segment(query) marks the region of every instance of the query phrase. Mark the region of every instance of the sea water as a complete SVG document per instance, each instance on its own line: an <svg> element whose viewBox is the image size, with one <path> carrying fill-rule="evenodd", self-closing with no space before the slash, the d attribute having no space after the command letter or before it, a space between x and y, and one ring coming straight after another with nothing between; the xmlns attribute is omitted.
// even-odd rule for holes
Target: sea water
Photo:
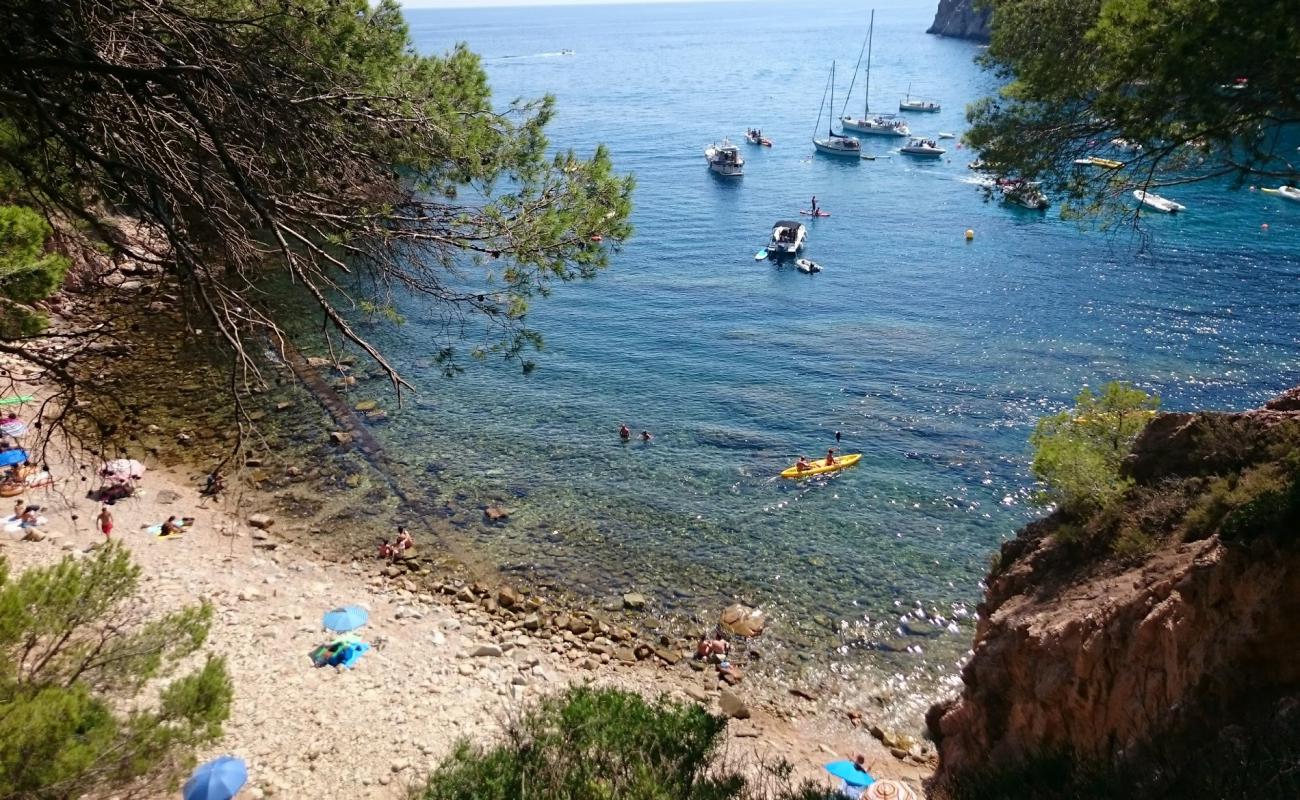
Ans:
<svg viewBox="0 0 1300 800"><path fill-rule="evenodd" d="M630 589L649 595L654 611L704 623L736 597L771 613L773 647L798 648L814 663L865 664L880 682L904 675L913 716L951 675L969 644L980 581L999 542L1036 515L1027 438L1037 418L1064 408L1081 387L1121 378L1160 395L1166 409L1251 407L1300 380L1296 282L1300 274L1300 206L1219 183L1166 191L1190 210L1108 230L987 201L966 165L976 156L949 139L942 159L918 160L898 154L899 139L863 138L872 161L844 161L811 154L831 60L837 60L837 117L867 28L868 7L762 2L407 11L418 49L437 53L462 40L482 56L498 102L555 94L559 112L549 131L553 146L588 153L604 142L620 172L636 174L635 234L596 281L562 285L528 317L547 342L528 376L514 363L485 362L450 380L427 366L443 324L434 312L405 302L406 324L375 335L421 394L376 434L402 460L432 498L509 499L510 523L456 532L502 567L607 603ZM905 92L943 103L942 113L906 115L915 134L962 133L965 105L997 87L974 62L979 45L925 35L935 4L894 0L877 6L870 90L872 111L894 111ZM813 195L832 217L808 221L808 255L825 268L813 277L753 259L777 219L797 217ZM797 483L774 477L800 455L819 457L831 446L865 454L859 466L829 479ZM721 179L708 172L702 150L728 135L747 160L743 179ZM619 443L619 423L653 432L653 443ZM761 127L771 149L743 143L746 128ZM862 112L864 76L859 73L847 111Z"/></svg>

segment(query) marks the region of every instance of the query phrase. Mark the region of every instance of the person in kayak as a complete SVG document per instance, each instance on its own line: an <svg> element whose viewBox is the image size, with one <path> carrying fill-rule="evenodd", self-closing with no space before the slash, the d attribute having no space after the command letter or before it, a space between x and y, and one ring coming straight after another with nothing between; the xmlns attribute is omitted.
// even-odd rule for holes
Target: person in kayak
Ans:
<svg viewBox="0 0 1300 800"><path fill-rule="evenodd" d="M631 435L631 431L625 424L621 424L619 430L619 436L621 440L625 442L630 440Z"/></svg>
<svg viewBox="0 0 1300 800"><path fill-rule="evenodd" d="M809 470L813 467L808 461L806 457L801 455L798 460L795 466L797 471L801 472Z"/></svg>
<svg viewBox="0 0 1300 800"><path fill-rule="evenodd" d="M834 456L835 449L833 448L828 449L828 450L824 465L829 467L830 466L834 466L836 462Z"/></svg>

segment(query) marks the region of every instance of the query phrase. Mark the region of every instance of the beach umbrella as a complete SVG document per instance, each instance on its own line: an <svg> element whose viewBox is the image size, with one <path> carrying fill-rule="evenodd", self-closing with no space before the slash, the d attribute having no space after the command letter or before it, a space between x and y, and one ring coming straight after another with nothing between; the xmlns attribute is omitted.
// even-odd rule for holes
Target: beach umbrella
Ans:
<svg viewBox="0 0 1300 800"><path fill-rule="evenodd" d="M350 605L333 609L325 613L322 619L323 627L330 631L341 632L351 631L364 625L368 620L368 611L358 606Z"/></svg>
<svg viewBox="0 0 1300 800"><path fill-rule="evenodd" d="M841 760L825 764L825 769L832 775L842 780L851 787L866 787L871 785L876 781L869 773L863 770L853 761Z"/></svg>
<svg viewBox="0 0 1300 800"><path fill-rule="evenodd" d="M118 458L106 462L101 469L101 473L104 477L122 481L142 478L146 470L145 466L137 460Z"/></svg>
<svg viewBox="0 0 1300 800"><path fill-rule="evenodd" d="M915 791L900 781L889 779L873 782L861 796L863 800L917 800L918 796Z"/></svg>
<svg viewBox="0 0 1300 800"><path fill-rule="evenodd" d="M184 785L182 793L184 800L231 800L247 780L247 769L244 761L232 756L222 756L198 767Z"/></svg>
<svg viewBox="0 0 1300 800"><path fill-rule="evenodd" d="M24 449L19 448L0 452L0 467L4 467L11 466L23 463L27 460L27 454Z"/></svg>

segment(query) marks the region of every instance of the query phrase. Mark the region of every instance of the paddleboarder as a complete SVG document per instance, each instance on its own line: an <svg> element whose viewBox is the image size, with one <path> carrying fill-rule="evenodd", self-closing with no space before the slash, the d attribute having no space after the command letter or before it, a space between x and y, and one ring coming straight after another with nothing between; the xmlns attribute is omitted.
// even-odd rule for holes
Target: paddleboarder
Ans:
<svg viewBox="0 0 1300 800"><path fill-rule="evenodd" d="M816 217L818 214L818 208L816 196L814 195L811 199L811 216Z"/></svg>

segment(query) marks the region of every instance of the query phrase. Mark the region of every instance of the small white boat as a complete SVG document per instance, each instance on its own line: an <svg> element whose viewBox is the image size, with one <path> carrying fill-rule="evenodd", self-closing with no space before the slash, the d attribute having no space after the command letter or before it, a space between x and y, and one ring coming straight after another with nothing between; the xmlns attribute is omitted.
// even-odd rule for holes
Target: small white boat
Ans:
<svg viewBox="0 0 1300 800"><path fill-rule="evenodd" d="M1164 213L1175 213L1187 210L1186 206L1155 194L1144 190L1139 189L1133 192L1133 196L1145 207Z"/></svg>
<svg viewBox="0 0 1300 800"><path fill-rule="evenodd" d="M798 258L795 263L797 270L806 274L814 274L819 272L823 269L818 264L805 258Z"/></svg>
<svg viewBox="0 0 1300 800"><path fill-rule="evenodd" d="M1281 186L1276 188L1263 188L1263 192L1296 202L1300 202L1300 190L1293 186Z"/></svg>
<svg viewBox="0 0 1300 800"><path fill-rule="evenodd" d="M711 171L725 177L738 177L743 175L744 161L737 146L725 138L721 142L710 146L705 150L705 156Z"/></svg>
<svg viewBox="0 0 1300 800"><path fill-rule="evenodd" d="M1046 211L1050 206L1050 201L1041 190L1038 183L1015 179L1003 179L995 184L1002 195L1003 202L1031 210Z"/></svg>
<svg viewBox="0 0 1300 800"><path fill-rule="evenodd" d="M1120 138L1111 139L1111 145L1122 152L1133 153L1139 153L1142 149L1141 143L1132 142L1126 139Z"/></svg>
<svg viewBox="0 0 1300 800"><path fill-rule="evenodd" d="M907 144L900 148L900 152L905 154L924 157L939 157L945 154L946 150L937 146L936 140L912 137Z"/></svg>
<svg viewBox="0 0 1300 800"><path fill-rule="evenodd" d="M899 104L899 110L906 112L919 112L936 113L941 110L941 105L936 102L924 100L919 98L915 99L911 98L909 85L908 92L905 98L901 100Z"/></svg>
<svg viewBox="0 0 1300 800"><path fill-rule="evenodd" d="M806 227L801 223L796 221L782 220L775 223L772 230L770 241L766 249L769 257L777 259L796 256L804 249L806 242Z"/></svg>
<svg viewBox="0 0 1300 800"><path fill-rule="evenodd" d="M956 138L954 133L949 132L940 132L938 135L938 139L952 139Z"/></svg>
<svg viewBox="0 0 1300 800"><path fill-rule="evenodd" d="M772 147L772 141L762 135L761 129L748 129L745 138L750 144L769 147Z"/></svg>

